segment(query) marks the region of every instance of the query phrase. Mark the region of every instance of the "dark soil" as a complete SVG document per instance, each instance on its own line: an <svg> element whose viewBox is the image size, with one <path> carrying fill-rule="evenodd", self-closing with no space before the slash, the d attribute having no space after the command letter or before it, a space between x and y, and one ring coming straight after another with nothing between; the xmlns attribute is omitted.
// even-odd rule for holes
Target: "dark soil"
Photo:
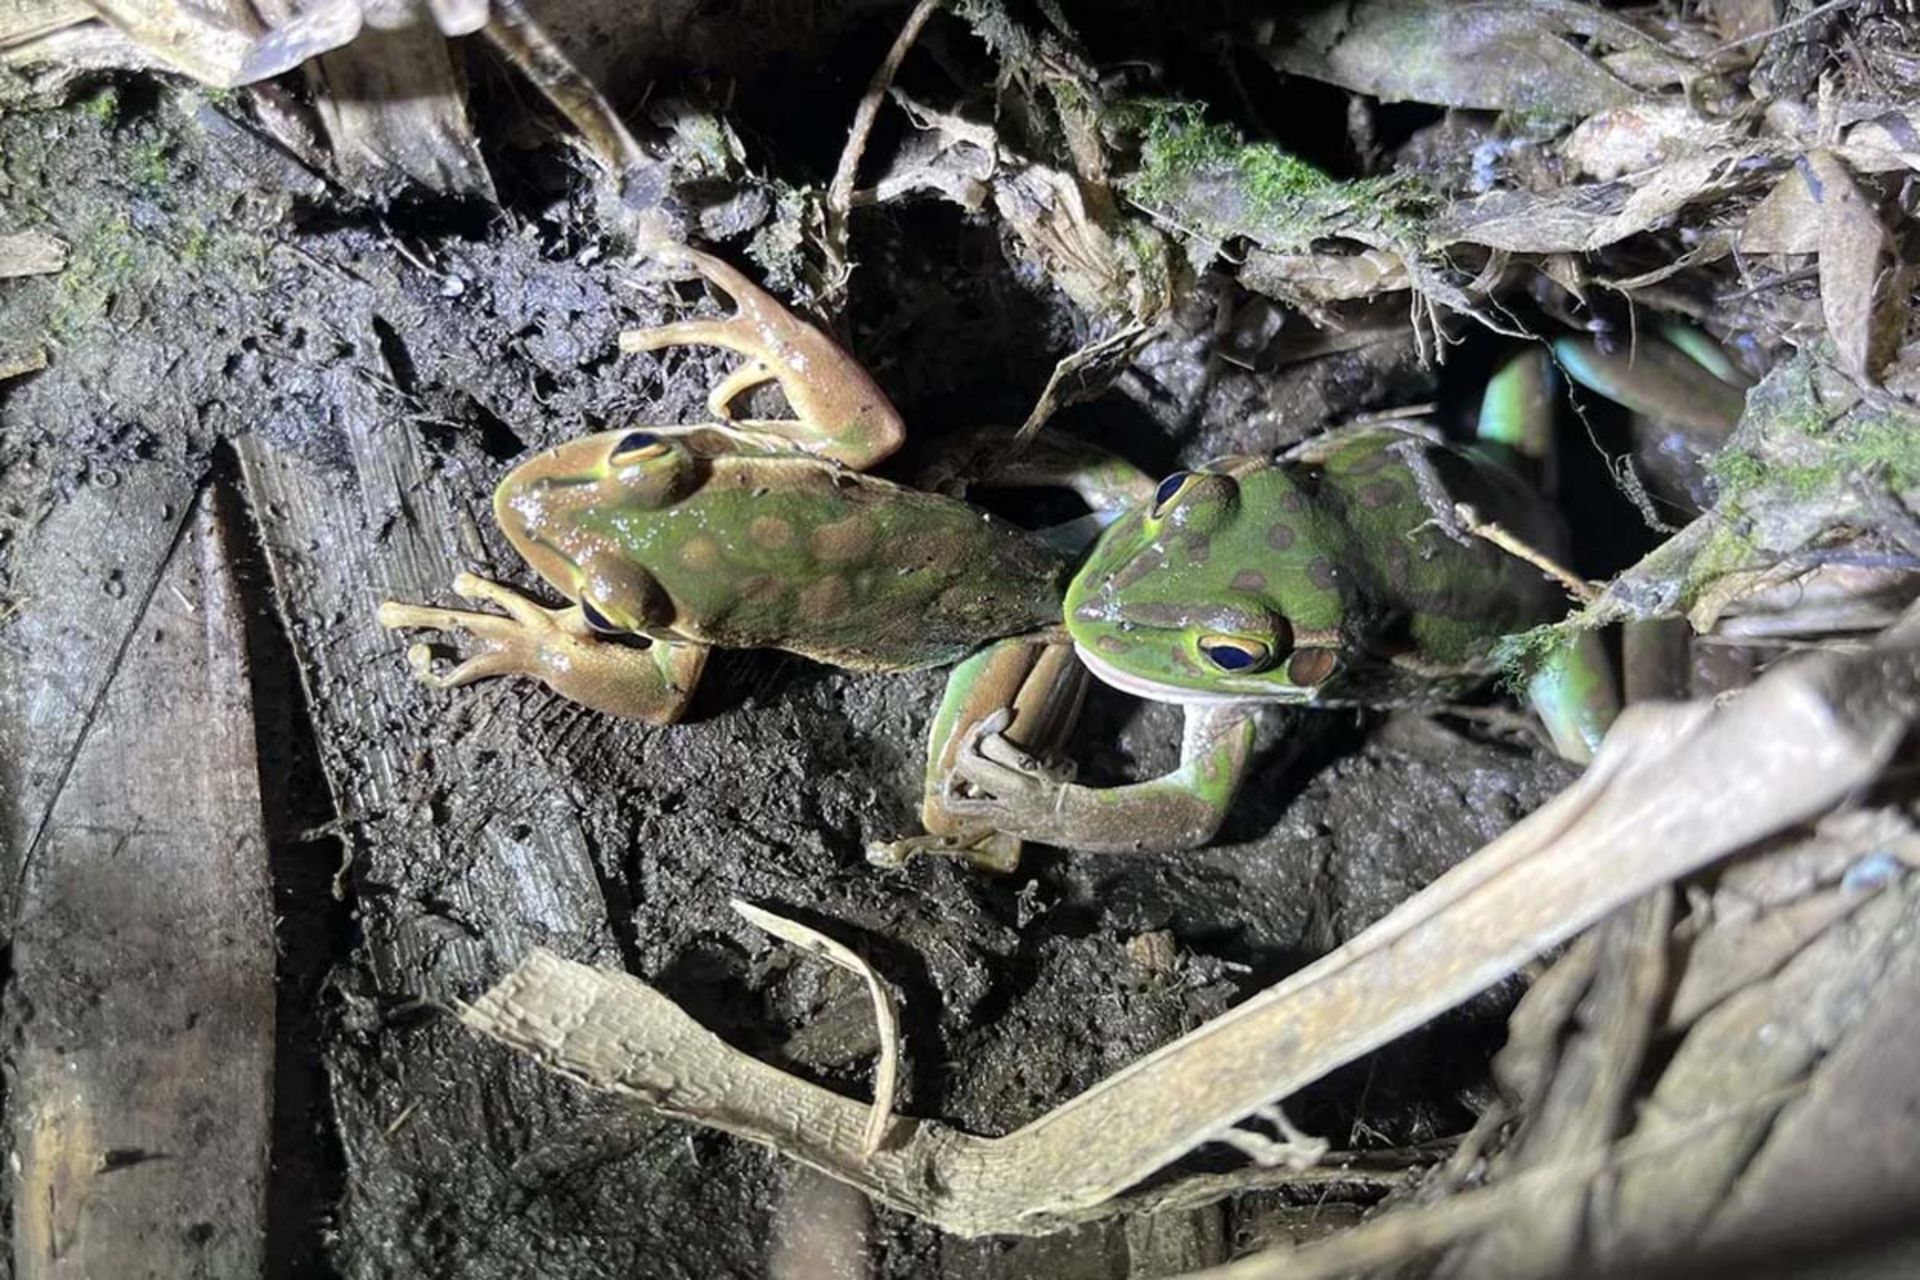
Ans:
<svg viewBox="0 0 1920 1280"><path fill-rule="evenodd" d="M708 352L616 357L615 331L687 312L694 289L635 283L562 187L511 192L507 208L358 209L197 91L106 88L64 109L0 117L7 226L45 228L73 246L65 273L1 286L0 347L46 342L49 368L0 386L0 518L8 522L0 596L76 616L113 597L123 562L201 485L228 485L258 553L245 569L258 614L252 644L283 966L273 1248L287 1274L529 1276L757 1274L783 1170L770 1153L595 1097L466 1032L450 1014L537 944L645 976L733 1041L827 1085L864 1097L872 1036L858 985L761 937L727 908L741 896L818 923L873 959L904 993L910 1065L904 1108L986 1134L1015 1128L1343 940L1533 807L1571 776L1533 749L1449 722L1333 713L1272 713L1248 794L1220 843L1195 855L1126 859L1035 852L1017 875L993 879L935 859L887 874L863 862L864 844L911 830L924 735L942 675L854 675L771 655L722 655L688 724L661 730L596 717L527 682L493 682L448 697L419 687L372 613L381 596L443 600L460 567L532 585L487 519L490 488L513 456L586 430L695 418L723 360ZM993 227L927 208L858 221L852 342L912 421L944 426L1018 417L1075 336L1067 304L1005 268ZM1210 315L1161 344L1122 391L1065 415L1066 427L1120 443L1155 467L1283 443L1330 417L1422 395L1411 351L1335 357L1260 376L1206 360ZM1346 1146L1412 1144L1461 1132L1500 1020L1492 1002L1332 1080L1292 1106L1293 1120ZM956 1243L880 1210L873 1243L879 1275L1014 1276L1064 1256L1059 1242ZM1085 739L1086 774L1100 780L1169 765L1178 744L1177 714L1102 696ZM1075 1235L1075 1274L1120 1274L1119 1224ZM27 534L85 491L110 500L58 549ZM1164 929L1177 945L1171 969L1142 966L1128 941ZM60 576L85 592L51 598L40 584ZM531 172L535 160L503 155L499 173ZM39 784L12 778L15 806Z"/></svg>

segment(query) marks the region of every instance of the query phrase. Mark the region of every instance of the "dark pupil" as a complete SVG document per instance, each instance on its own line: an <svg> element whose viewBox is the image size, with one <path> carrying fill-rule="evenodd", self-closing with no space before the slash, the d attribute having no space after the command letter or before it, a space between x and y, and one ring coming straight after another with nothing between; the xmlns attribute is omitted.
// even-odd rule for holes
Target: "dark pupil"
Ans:
<svg viewBox="0 0 1920 1280"><path fill-rule="evenodd" d="M1164 479L1155 491L1155 507L1163 507L1175 497L1187 479L1188 473L1177 472Z"/></svg>
<svg viewBox="0 0 1920 1280"><path fill-rule="evenodd" d="M1206 649L1207 656L1218 666L1224 670L1233 671L1243 670L1254 665L1258 655L1234 645L1212 645Z"/></svg>
<svg viewBox="0 0 1920 1280"><path fill-rule="evenodd" d="M584 618L589 626L598 631L605 632L619 632L618 628L592 605L590 601L583 598L579 602Z"/></svg>
<svg viewBox="0 0 1920 1280"><path fill-rule="evenodd" d="M651 432L635 431L627 434L622 438L614 452L622 454L645 449L659 443L659 437Z"/></svg>

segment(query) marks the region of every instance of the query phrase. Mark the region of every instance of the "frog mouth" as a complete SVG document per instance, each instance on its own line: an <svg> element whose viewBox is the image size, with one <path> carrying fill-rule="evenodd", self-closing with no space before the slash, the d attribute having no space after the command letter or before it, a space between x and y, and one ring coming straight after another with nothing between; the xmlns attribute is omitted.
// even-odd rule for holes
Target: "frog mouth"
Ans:
<svg viewBox="0 0 1920 1280"><path fill-rule="evenodd" d="M1237 690L1198 690L1156 681L1120 669L1085 646L1075 642L1076 656L1097 679L1121 691L1147 700L1179 705L1220 706L1302 703L1312 700L1314 690L1283 685L1263 685L1256 689Z"/></svg>

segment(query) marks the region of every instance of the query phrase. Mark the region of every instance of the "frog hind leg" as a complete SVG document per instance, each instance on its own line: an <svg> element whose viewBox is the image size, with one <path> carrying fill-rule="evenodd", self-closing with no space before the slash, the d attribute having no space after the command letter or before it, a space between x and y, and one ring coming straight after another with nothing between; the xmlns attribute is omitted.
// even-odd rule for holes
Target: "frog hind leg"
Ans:
<svg viewBox="0 0 1920 1280"><path fill-rule="evenodd" d="M1539 462L1548 461L1552 451L1552 428L1556 382L1552 364L1545 350L1533 346L1509 359L1490 379L1483 394L1475 435L1481 440L1506 446L1523 457Z"/></svg>
<svg viewBox="0 0 1920 1280"><path fill-rule="evenodd" d="M602 712L662 724L672 723L684 713L705 663L707 650L698 644L652 639L643 648L595 632L578 606L551 610L500 584L463 572L454 579L454 591L464 598L494 604L502 614L383 602L376 615L381 626L395 630L419 628L464 632L479 642L480 650L444 672L435 668L432 647L418 642L408 649L409 664L420 681L436 689L448 689L492 677L518 674L534 676L563 697Z"/></svg>
<svg viewBox="0 0 1920 1280"><path fill-rule="evenodd" d="M1745 408L1744 380L1722 350L1697 331L1674 327L1657 337L1646 337L1628 347L1609 349L1587 336L1564 336L1553 343L1554 356L1572 380L1644 417L1674 425L1705 440L1721 440L1731 432Z"/></svg>
<svg viewBox="0 0 1920 1280"><path fill-rule="evenodd" d="M1587 763L1619 711L1619 698L1610 660L1599 634L1583 630L1555 648L1527 680L1527 700L1543 723L1558 755L1577 763ZM1483 397L1477 432L1481 440L1501 444L1538 463L1550 464L1556 383L1553 363L1545 349L1533 347L1510 359L1491 379Z"/></svg>
<svg viewBox="0 0 1920 1280"><path fill-rule="evenodd" d="M864 470L895 452L905 438L904 424L889 399L856 360L823 332L801 319L729 263L694 249L675 248L671 257L690 266L733 301L735 313L725 318L692 320L621 333L620 349L628 352L653 351L680 345L713 345L746 356L751 363L722 382L709 401L716 415L749 432L777 437L793 448ZM733 420L727 408L733 398L748 388L768 380L777 381L795 415L793 419Z"/></svg>
<svg viewBox="0 0 1920 1280"><path fill-rule="evenodd" d="M872 845L868 860L879 866L897 867L917 853L937 853L960 857L980 869L1008 874L1017 868L1022 847L1020 837L997 829L988 821L955 814L951 803L958 759L987 722L1037 756L1052 757L1064 746L1077 722L1088 683L1087 672L1073 656L1070 644L1018 638L995 643L959 663L950 674L940 706L930 726L921 819L926 835Z"/></svg>
<svg viewBox="0 0 1920 1280"><path fill-rule="evenodd" d="M1253 754L1254 720L1245 706L1199 704L1187 706L1180 765L1169 773L1140 782L1113 787L1094 787L1064 781L998 728L999 718L983 721L957 758L956 771L972 794L953 793L946 805L956 819L987 822L1000 832L1079 851L1095 853L1169 852L1199 847L1212 840L1244 781Z"/></svg>
<svg viewBox="0 0 1920 1280"><path fill-rule="evenodd" d="M1619 698L1612 666L1599 632L1582 629L1556 647L1534 671L1526 683L1527 700L1544 725L1558 755L1576 764L1589 763L1619 711Z"/></svg>

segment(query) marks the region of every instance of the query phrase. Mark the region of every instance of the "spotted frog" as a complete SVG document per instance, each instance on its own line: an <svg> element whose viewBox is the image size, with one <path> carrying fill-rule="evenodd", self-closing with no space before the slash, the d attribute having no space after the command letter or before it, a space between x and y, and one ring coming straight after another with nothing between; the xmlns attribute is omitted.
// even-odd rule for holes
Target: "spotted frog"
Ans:
<svg viewBox="0 0 1920 1280"><path fill-rule="evenodd" d="M875 851L880 861L932 846L961 852L986 866L1010 866L1024 838L1093 852L1188 848L1211 839L1248 769L1254 707L1270 703L1379 706L1436 701L1487 677L1499 637L1563 614L1566 600L1536 567L1480 535L1468 520L1496 524L1531 546L1553 545L1552 515L1495 455L1503 445L1459 451L1420 431L1384 425L1335 432L1276 457L1227 458L1158 482L1093 448L1051 445L997 463L995 484L1071 486L1094 513L1068 530L1033 534L952 497L869 474L905 440L900 415L853 358L720 259L685 249L683 261L733 300L735 313L623 334L625 351L708 343L748 358L709 398L710 424L610 431L567 442L518 464L497 488L494 513L512 545L569 604L549 609L503 586L463 573L454 590L501 613L382 604L382 626L466 631L480 649L445 672L418 643L408 655L419 678L440 689L503 674L534 675L563 696L603 711L665 724L685 712L710 647L781 649L849 669L902 670L958 662L932 726L921 836ZM1163 776L1110 789L1076 785L1055 762L1069 742L1089 672L1121 690L1186 707L1181 766ZM1577 757L1602 733L1612 705L1604 676L1569 662L1536 683L1557 743ZM1490 423L1539 409L1547 364L1538 356L1515 365L1489 392ZM731 407L744 390L778 382L793 418L738 420ZM1090 552L1073 532L1104 526Z"/></svg>

